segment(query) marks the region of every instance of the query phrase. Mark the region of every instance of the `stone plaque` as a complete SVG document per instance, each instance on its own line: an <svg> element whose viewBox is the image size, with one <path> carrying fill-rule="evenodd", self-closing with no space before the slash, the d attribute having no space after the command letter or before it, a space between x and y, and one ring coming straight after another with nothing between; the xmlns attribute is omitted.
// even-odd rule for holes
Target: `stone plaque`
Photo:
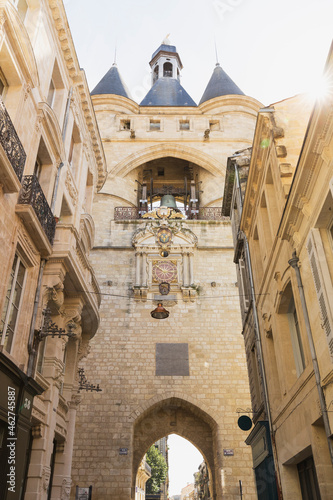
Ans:
<svg viewBox="0 0 333 500"><path fill-rule="evenodd" d="M189 366L188 343L156 343L156 376L189 376Z"/></svg>

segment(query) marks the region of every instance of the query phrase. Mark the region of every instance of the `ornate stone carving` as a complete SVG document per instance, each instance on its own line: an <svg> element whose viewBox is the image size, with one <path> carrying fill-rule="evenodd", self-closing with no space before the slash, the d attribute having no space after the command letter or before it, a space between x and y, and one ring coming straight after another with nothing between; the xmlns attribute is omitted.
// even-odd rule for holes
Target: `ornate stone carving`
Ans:
<svg viewBox="0 0 333 500"><path fill-rule="evenodd" d="M74 182L70 173L69 174L69 170L67 170L66 178L65 181L65 185L70 196L73 204L75 207L77 203L77 190L74 184Z"/></svg>
<svg viewBox="0 0 333 500"><path fill-rule="evenodd" d="M72 484L72 481L70 477L66 477L68 478L64 478L62 482L61 493L61 500L68 500L70 496L70 492Z"/></svg>
<svg viewBox="0 0 333 500"><path fill-rule="evenodd" d="M87 357L90 351L91 347L89 344L89 342L85 340L85 341L80 340L78 351L78 361L80 362L83 358Z"/></svg>
<svg viewBox="0 0 333 500"><path fill-rule="evenodd" d="M264 330L267 338L272 338L272 331L271 318L271 314L264 313L262 316L263 317L264 325Z"/></svg>
<svg viewBox="0 0 333 500"><path fill-rule="evenodd" d="M41 488L40 488L42 492L45 491L47 491L49 485L51 469L47 466L44 466L42 470L42 475Z"/></svg>

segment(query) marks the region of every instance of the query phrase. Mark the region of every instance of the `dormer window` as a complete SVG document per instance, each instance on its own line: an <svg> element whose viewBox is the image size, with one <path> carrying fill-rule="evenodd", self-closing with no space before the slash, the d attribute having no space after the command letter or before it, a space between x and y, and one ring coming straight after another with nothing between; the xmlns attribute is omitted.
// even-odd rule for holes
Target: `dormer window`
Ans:
<svg viewBox="0 0 333 500"><path fill-rule="evenodd" d="M166 62L163 66L163 77L172 77L173 72L173 68L172 63Z"/></svg>

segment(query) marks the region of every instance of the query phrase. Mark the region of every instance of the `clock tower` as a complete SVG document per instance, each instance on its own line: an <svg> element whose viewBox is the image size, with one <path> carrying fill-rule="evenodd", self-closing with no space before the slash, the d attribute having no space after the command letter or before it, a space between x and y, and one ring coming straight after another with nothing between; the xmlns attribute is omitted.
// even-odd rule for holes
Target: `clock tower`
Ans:
<svg viewBox="0 0 333 500"><path fill-rule="evenodd" d="M85 363L85 375L100 385L102 393L86 394L78 414L73 468L75 484L85 483L93 485L93 497L97 500L112 498L119 500L135 499L137 474L142 459L151 444L173 432L187 439L199 449L206 461L212 499L238 500L240 478L248 500L256 500L253 477L251 451L244 443L244 433L237 426L239 408L247 408L251 406L240 317L237 281L233 260L233 247L230 220L221 215L223 190L227 160L234 152L251 146L257 113L262 106L258 101L245 95L221 68L215 69L198 106L180 83L181 59L175 47L166 38L151 57L152 87L140 104L133 101L117 67L113 66L93 91L92 98L108 165L108 179L94 199L95 244L91 256L102 294L101 323ZM170 313L156 320L150 313L160 304Z"/></svg>

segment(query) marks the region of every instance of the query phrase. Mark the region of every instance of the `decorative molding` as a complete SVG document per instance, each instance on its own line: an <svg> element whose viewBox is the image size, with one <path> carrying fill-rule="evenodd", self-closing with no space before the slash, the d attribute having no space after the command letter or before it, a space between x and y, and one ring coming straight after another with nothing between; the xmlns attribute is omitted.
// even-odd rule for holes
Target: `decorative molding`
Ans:
<svg viewBox="0 0 333 500"><path fill-rule="evenodd" d="M91 147L94 152L97 176L96 183L97 190L101 189L105 181L107 173L107 167L101 140L88 86L84 72L80 67L77 58L75 49L67 20L66 14L62 0L48 0L49 7L52 15L53 21L58 37L58 43L63 55L63 57L69 76L72 80L77 90L81 103L81 107L84 119L86 124L87 132L90 137Z"/></svg>
<svg viewBox="0 0 333 500"><path fill-rule="evenodd" d="M69 169L67 169L65 183L65 185L69 194L71 198L71 200L74 206L76 206L78 197L78 192L74 181Z"/></svg>

